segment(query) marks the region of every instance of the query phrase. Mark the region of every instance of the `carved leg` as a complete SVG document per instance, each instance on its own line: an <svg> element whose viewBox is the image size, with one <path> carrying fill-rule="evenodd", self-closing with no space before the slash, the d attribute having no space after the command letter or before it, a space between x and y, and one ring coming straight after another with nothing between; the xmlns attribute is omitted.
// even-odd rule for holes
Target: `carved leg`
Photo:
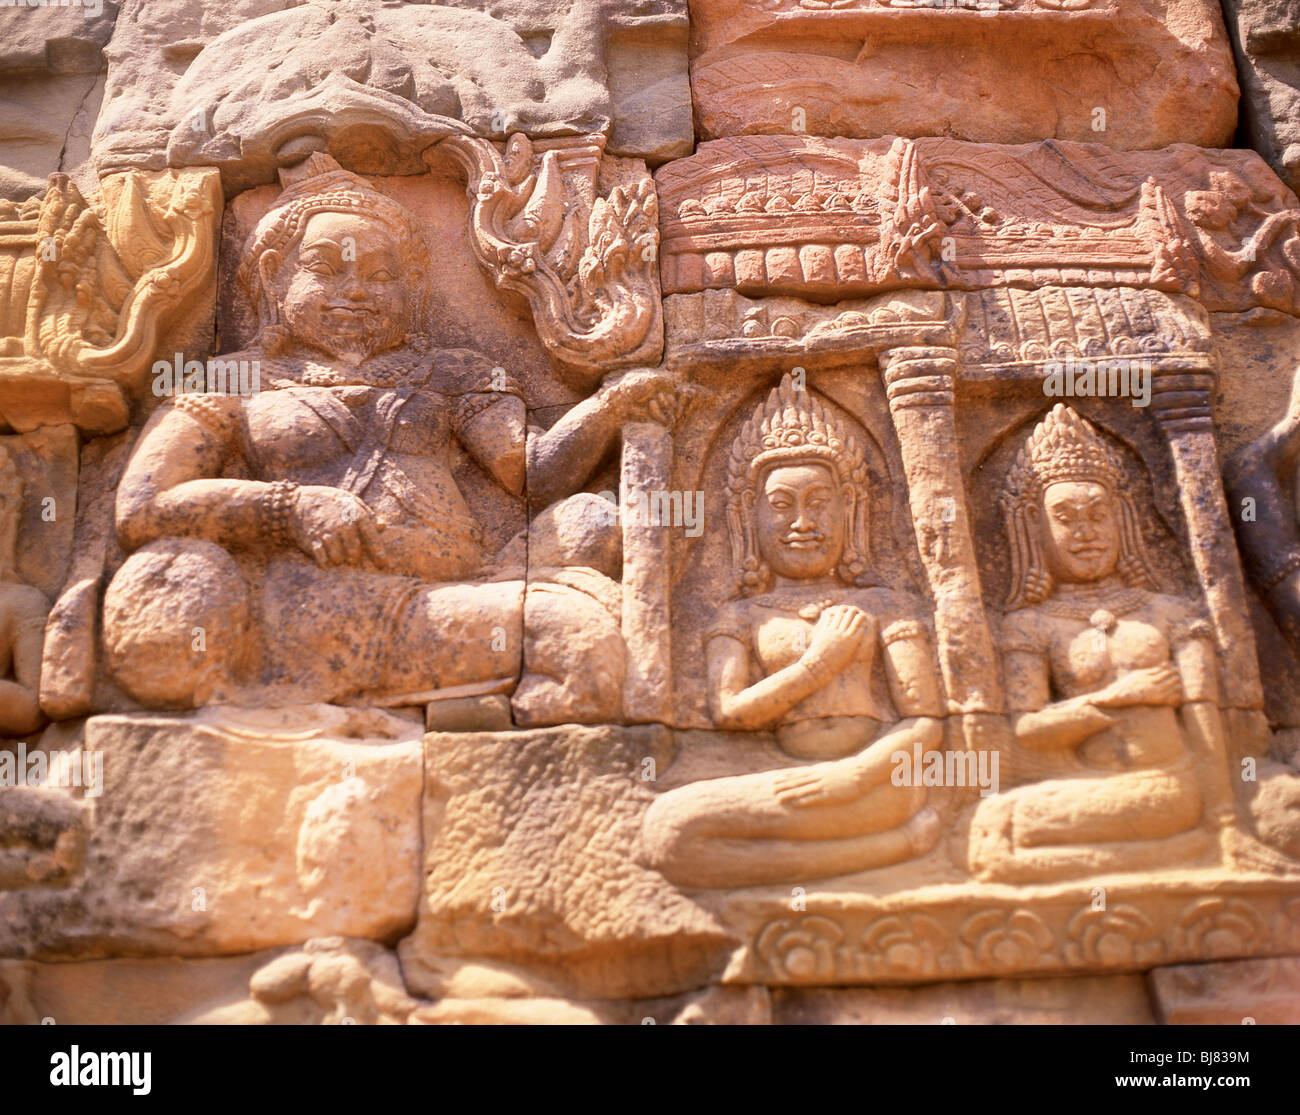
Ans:
<svg viewBox="0 0 1300 1115"><path fill-rule="evenodd" d="M778 803L773 792L774 771L756 775L709 780L666 793L652 804L644 820L642 861L679 885L714 888L730 888L824 878L882 867L925 853L938 842L941 827L936 813L925 805L925 788L880 785L850 803L796 809Z"/></svg>
<svg viewBox="0 0 1300 1115"><path fill-rule="evenodd" d="M924 786L894 786L887 777L863 790L858 779L862 766L862 755L841 760L701 781L665 793L651 804L643 825L643 860L673 881L692 886L727 887L816 878L880 867L928 851L939 839L938 817L927 805ZM816 785L826 791L827 798L795 804L795 784Z"/></svg>
<svg viewBox="0 0 1300 1115"><path fill-rule="evenodd" d="M1024 787L991 798L979 805L970 824L970 869L982 879L1005 882L1031 882L1165 866L1194 859L1214 851L1216 838L1199 823L1203 816L1201 795L1193 772L1142 771L1099 778L1070 778Z"/></svg>

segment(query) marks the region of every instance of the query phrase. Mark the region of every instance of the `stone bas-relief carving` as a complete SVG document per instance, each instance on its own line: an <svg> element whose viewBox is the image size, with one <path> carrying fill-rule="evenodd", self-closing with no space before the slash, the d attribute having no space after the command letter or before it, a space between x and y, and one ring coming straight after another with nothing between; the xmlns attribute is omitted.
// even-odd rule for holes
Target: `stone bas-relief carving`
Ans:
<svg viewBox="0 0 1300 1115"><path fill-rule="evenodd" d="M0 201L0 264L5 280L0 296L0 413L8 426L22 431L70 421L89 434L113 433L128 425L130 405L145 391L144 375L155 352L170 345L191 345L191 351L207 353L212 319L210 275L215 259L221 204L217 175L210 171L148 173L131 171L105 179L100 209L91 206L66 174L52 174L46 193L18 204Z"/></svg>
<svg viewBox="0 0 1300 1115"><path fill-rule="evenodd" d="M696 154L660 169L656 175L663 215L662 278L664 295L731 289L749 297L793 295L825 303L902 287L962 289L1090 284L1147 288L1196 296L1208 309L1239 312L1262 304L1295 313L1300 255L1296 199L1254 154L1238 151L1209 151L1181 145L1123 155L1096 143L1048 142L1007 148L935 138L858 141L790 136L743 136L702 144Z"/></svg>
<svg viewBox="0 0 1300 1115"><path fill-rule="evenodd" d="M217 11L178 0L125 2L109 47L106 104L96 126L93 151L100 174L129 167L218 166L232 191L273 180L277 167L291 166L313 151L327 150L351 169L370 174L418 173L421 151L443 135L460 134L502 139L515 132L535 138L599 133L608 137L614 153L661 161L688 153L693 141L686 64L686 4L674 1L566 5L534 0L489 5L473 0L451 4L382 3L377 0L263 0ZM269 53L280 61L272 72L263 63Z"/></svg>
<svg viewBox="0 0 1300 1115"><path fill-rule="evenodd" d="M191 394L158 411L143 431L118 490L119 540L131 555L106 591L104 624L109 668L127 693L151 707L365 700L392 707L514 691L516 715L532 723L618 717L621 677L617 655L592 662L585 699L564 707L568 671L538 658L594 623L617 631L615 620L586 593L554 583L551 592L569 596L569 607L524 608L525 540L522 506L517 535L496 553L486 548L483 528L452 473L453 443L510 495L523 497L527 459L534 491L557 491L589 474L608 449L627 393L608 389L537 437L529 453L524 402L506 378L470 351L433 351L420 335L431 257L411 214L326 158L313 157L256 227L239 272L261 327L256 343L226 359L259 366L263 390L247 397ZM580 553L554 555L556 567L608 565L609 546L597 533L575 539ZM533 653L516 692L524 639ZM580 506L551 510L556 519L580 513ZM535 631L547 623L567 625L564 631Z"/></svg>
<svg viewBox="0 0 1300 1115"><path fill-rule="evenodd" d="M960 999L961 1020L1057 1017L1076 1002L1101 1021L1283 1015L1292 959L1300 953L1300 620L1294 615L1296 408L1286 409L1300 300L1300 203L1256 153L1230 149L1235 90L1221 23L1205 1L695 4L688 90L685 5L257 0L225 9L149 0L57 39L23 30L0 57L86 84L85 107L57 152L0 161L0 717L0 773L37 754L55 776L0 786L0 1017L30 1020L272 1023L743 1022L861 1019ZM180 390L171 371L212 353L247 381ZM92 85L109 24L105 106ZM95 114L94 175L82 163Z"/></svg>
<svg viewBox="0 0 1300 1115"><path fill-rule="evenodd" d="M669 878L688 885L722 887L823 877L887 864L927 852L939 838L939 817L925 805L925 787L899 787L889 781L895 752L935 746L941 739L939 685L925 626L890 589L875 584L867 563L865 470L859 446L823 405L785 378L743 430L730 452L728 520L741 597L723 606L708 626L709 703L717 726L734 730L776 729L778 744L790 755L822 762L784 770L706 780L668 791L653 804L645 820L646 857Z"/></svg>
<svg viewBox="0 0 1300 1115"><path fill-rule="evenodd" d="M3 641L0 645L0 658L6 665L5 675L0 681L0 733L7 737L21 737L39 730L46 722L38 701L45 626L51 604L41 590L20 580L16 572L18 532L22 516L24 484L16 463L7 449L0 448L0 614L3 624Z"/></svg>
<svg viewBox="0 0 1300 1115"><path fill-rule="evenodd" d="M1007 702L1017 745L1038 752L1064 750L1091 772L1018 787L982 803L973 821L972 864L982 876L1019 881L1062 878L1104 867L1162 866L1204 850L1205 841L1175 843L1210 817L1232 820L1217 702L1217 672L1212 631L1194 604L1158 592L1123 465L1088 422L1060 404L1033 430L1007 479L1003 503L1013 586L999 638L1007 684ZM1202 733L1219 770L1203 793L1187 734Z"/></svg>

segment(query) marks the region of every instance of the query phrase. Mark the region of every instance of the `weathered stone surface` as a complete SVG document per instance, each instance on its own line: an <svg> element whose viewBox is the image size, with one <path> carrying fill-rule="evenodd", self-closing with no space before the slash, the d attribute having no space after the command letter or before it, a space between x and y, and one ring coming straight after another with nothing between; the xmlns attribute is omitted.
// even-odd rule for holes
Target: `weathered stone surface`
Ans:
<svg viewBox="0 0 1300 1115"><path fill-rule="evenodd" d="M425 741L429 783L424 805L425 867L418 925L399 948L407 984L421 995L438 998L459 957L475 957L507 963L572 997L605 999L663 995L700 985L724 962L731 940L709 915L632 857L638 829L651 797L647 776L666 763L671 740L663 728L565 728L520 733L428 735Z"/></svg>
<svg viewBox="0 0 1300 1115"><path fill-rule="evenodd" d="M1224 12L1235 55L1242 92L1241 110L1243 127L1250 143L1294 190L1300 187L1300 7L1292 0L1223 0Z"/></svg>
<svg viewBox="0 0 1300 1115"><path fill-rule="evenodd" d="M103 0L72 5L33 7L17 4L0 8L0 198L19 202L43 190L50 172L68 172L83 190L93 189L96 179L90 161L90 134L103 97L106 62L103 51L112 32L119 5Z"/></svg>
<svg viewBox="0 0 1300 1115"><path fill-rule="evenodd" d="M875 0L777 0L759 5L738 0L692 0L691 74L698 124L705 139L756 133L869 137L886 135L941 136L984 142L1017 143L1040 139L1094 140L1125 149L1155 148L1182 141L1210 147L1227 145L1235 125L1237 86L1219 7L1213 0L1163 0L1155 5L1132 0L962 0L912 4Z"/></svg>
<svg viewBox="0 0 1300 1115"><path fill-rule="evenodd" d="M1171 1025L1294 1025L1300 1022L1300 957L1275 958L1186 965L1155 969L1148 976L1150 993L1160 1022Z"/></svg>
<svg viewBox="0 0 1300 1115"><path fill-rule="evenodd" d="M826 304L895 288L981 289L1086 283L1102 287L1142 287L1195 296L1210 310L1244 310L1264 305L1296 313L1300 256L1296 198L1255 154L1238 151L1207 151L1180 144L1157 151L1119 153L1095 143L1052 142L1010 147L968 144L941 138L858 141L788 136L746 136L704 144L694 156L674 162L655 174L661 202L662 282L665 295L729 289L750 298L793 295ZM748 332L762 337L761 321Z"/></svg>
<svg viewBox="0 0 1300 1115"><path fill-rule="evenodd" d="M1155 1021L1142 976L1091 976L1072 979L996 980L933 984L907 989L779 990L773 993L773 1023L780 1025L1140 1025L1149 1025Z"/></svg>
<svg viewBox="0 0 1300 1115"><path fill-rule="evenodd" d="M443 135L464 134L502 139L516 131L535 138L600 133L610 138L612 152L660 161L689 152L693 140L686 68L686 12L682 0L566 5L545 0L437 5L418 3L372 4L351 0L256 0L215 10L184 0L126 0L110 46L106 106L96 126L94 153L100 173L127 167L219 166L230 191L272 181L277 167L292 165L314 150L328 150L350 168L373 175L418 173L421 151ZM263 62L268 53L280 60L272 71Z"/></svg>
<svg viewBox="0 0 1300 1115"><path fill-rule="evenodd" d="M0 961L0 1023L7 1025L58 1024L71 1025L160 1025L178 1022L200 1002L237 997L247 992L249 978L266 959L266 953L203 959L166 958L97 960L55 964L15 960Z"/></svg>
<svg viewBox="0 0 1300 1115"><path fill-rule="evenodd" d="M321 708L292 711L216 711L188 718L137 715L92 717L86 724L84 748L102 760L102 792L88 799L94 809L85 872L70 886L58 891L17 891L0 895L6 914L2 952L8 956L131 955L209 955L250 951L331 934L384 939L404 931L415 918L420 855L421 725L379 712Z"/></svg>
<svg viewBox="0 0 1300 1115"><path fill-rule="evenodd" d="M418 1004L404 992L394 955L380 946L365 940L320 937L295 948L211 958L114 959L55 964L27 961L0 961L0 1024L127 1025L198 1024L285 1025L401 1024Z"/></svg>
<svg viewBox="0 0 1300 1115"><path fill-rule="evenodd" d="M689 24L684 0L236 0L125 0L120 10L0 8L0 307L0 1016L20 1022L759 1024L845 1021L1122 1023L1289 1010L1300 913L1300 223L1285 125L1254 127L1260 153L1230 148L1237 89L1214 0L696 0ZM1284 4L1234 11L1251 96L1264 70L1290 86Z"/></svg>

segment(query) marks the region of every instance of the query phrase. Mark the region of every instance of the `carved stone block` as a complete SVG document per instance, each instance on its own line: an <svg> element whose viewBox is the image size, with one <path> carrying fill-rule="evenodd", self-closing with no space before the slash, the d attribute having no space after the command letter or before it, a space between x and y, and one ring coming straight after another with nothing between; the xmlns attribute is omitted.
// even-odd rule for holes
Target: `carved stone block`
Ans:
<svg viewBox="0 0 1300 1115"><path fill-rule="evenodd" d="M1156 968L1147 977L1160 1022L1171 1025L1295 1025L1300 1019L1300 957L1279 957Z"/></svg>
<svg viewBox="0 0 1300 1115"><path fill-rule="evenodd" d="M19 203L42 190L51 171L71 174L82 188L93 186L94 174L89 164L91 132L103 97L106 62L103 51L112 33L119 5L102 0L84 4L34 7L16 4L0 7L0 198Z"/></svg>
<svg viewBox="0 0 1300 1115"><path fill-rule="evenodd" d="M424 801L425 860L418 924L399 949L407 984L422 996L441 997L465 958L514 970L522 984L546 993L592 999L653 997L696 987L721 966L733 943L711 916L634 858L637 834L652 795L650 779L667 764L671 738L663 728L569 727L520 733L429 734L424 746L430 789Z"/></svg>
<svg viewBox="0 0 1300 1115"><path fill-rule="evenodd" d="M209 171L147 173L135 171L109 177L103 184L103 210L94 208L65 174L52 175L47 191L20 204L0 201L0 413L7 425L20 430L71 422L90 435L118 432L128 424L130 408L147 390L146 372L155 356L206 328L210 334L221 201L217 176Z"/></svg>
<svg viewBox="0 0 1300 1115"><path fill-rule="evenodd" d="M86 724L83 750L101 764L100 792L86 798L92 812L86 871L64 889L0 893L5 919L3 951L7 956L166 955L207 956L260 949L332 934L383 938L402 931L414 919L418 888L421 724L379 713L319 708L295 713L215 711L187 719L142 715L92 717Z"/></svg>
<svg viewBox="0 0 1300 1115"><path fill-rule="evenodd" d="M894 0L774 0L759 4L733 0L692 0L691 74L698 121L705 139L760 133L867 137L897 134L1016 144L1038 139L1091 140L1124 149L1154 148L1182 142L1225 147L1235 126L1237 85L1219 8L1212 0L1165 0L1152 6L1132 0L937 0L917 3Z"/></svg>
<svg viewBox="0 0 1300 1115"><path fill-rule="evenodd" d="M1224 12L1236 59L1242 94L1242 121L1251 146L1261 154L1293 190L1300 186L1300 124L1296 123L1300 108L1300 10L1292 0L1224 0Z"/></svg>

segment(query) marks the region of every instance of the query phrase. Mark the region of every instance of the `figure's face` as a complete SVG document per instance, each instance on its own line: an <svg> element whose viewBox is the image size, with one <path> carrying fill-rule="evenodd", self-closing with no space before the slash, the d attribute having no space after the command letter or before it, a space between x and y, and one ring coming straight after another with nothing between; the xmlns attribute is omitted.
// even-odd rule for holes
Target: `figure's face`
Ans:
<svg viewBox="0 0 1300 1115"><path fill-rule="evenodd" d="M842 555L846 540L848 509L845 496L828 466L811 463L774 468L766 474L759 492L755 510L756 537L761 556L777 576L801 580L825 577L834 570Z"/></svg>
<svg viewBox="0 0 1300 1115"><path fill-rule="evenodd" d="M1040 518L1040 538L1051 575L1058 582L1081 583L1103 579L1115 571L1119 556L1120 536L1117 503L1105 486L1092 482L1070 482L1051 484L1044 493Z"/></svg>
<svg viewBox="0 0 1300 1115"><path fill-rule="evenodd" d="M352 364L401 345L412 328L413 307L408 291L418 283L419 274L403 273L400 249L392 232L381 222L347 214L324 213L310 217L298 244L281 262L274 251L263 256L264 280L280 299L283 321L298 341Z"/></svg>

